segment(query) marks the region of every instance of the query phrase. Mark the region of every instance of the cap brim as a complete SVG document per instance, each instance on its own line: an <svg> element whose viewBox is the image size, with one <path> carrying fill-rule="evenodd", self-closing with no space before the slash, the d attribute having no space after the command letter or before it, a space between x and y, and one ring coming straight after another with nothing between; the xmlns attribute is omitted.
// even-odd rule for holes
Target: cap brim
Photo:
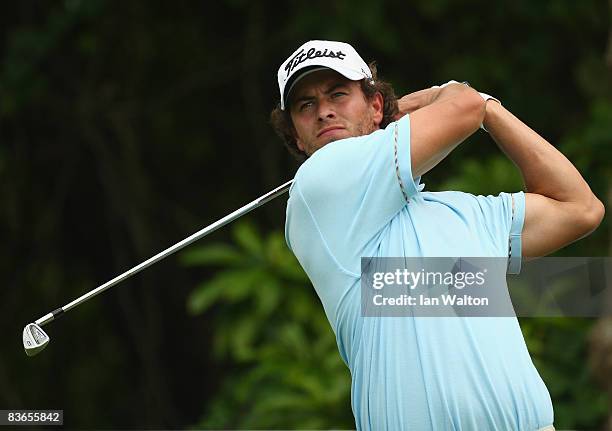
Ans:
<svg viewBox="0 0 612 431"><path fill-rule="evenodd" d="M283 98L281 109L286 109L288 102L289 95L298 82L303 78L315 72L323 70L333 70L339 73L348 79L355 81L367 78L367 76L348 68L323 66L314 66L307 66L301 69L296 70L285 86L285 92Z"/></svg>

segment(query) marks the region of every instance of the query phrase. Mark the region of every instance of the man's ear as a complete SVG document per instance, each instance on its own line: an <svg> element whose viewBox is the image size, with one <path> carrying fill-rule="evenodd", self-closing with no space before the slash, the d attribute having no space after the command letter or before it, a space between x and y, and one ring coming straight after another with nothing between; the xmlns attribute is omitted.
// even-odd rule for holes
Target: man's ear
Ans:
<svg viewBox="0 0 612 431"><path fill-rule="evenodd" d="M384 115L384 100L382 95L380 92L376 92L371 102L372 116L373 120L378 128L382 122Z"/></svg>

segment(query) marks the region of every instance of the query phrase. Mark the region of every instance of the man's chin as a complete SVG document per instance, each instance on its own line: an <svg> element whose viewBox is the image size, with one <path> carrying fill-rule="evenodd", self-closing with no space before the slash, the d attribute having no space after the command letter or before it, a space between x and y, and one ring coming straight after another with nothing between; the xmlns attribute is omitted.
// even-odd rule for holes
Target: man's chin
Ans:
<svg viewBox="0 0 612 431"><path fill-rule="evenodd" d="M322 144L325 145L342 139L345 139L345 137L336 136L332 136L325 140L326 141Z"/></svg>
<svg viewBox="0 0 612 431"><path fill-rule="evenodd" d="M331 134L327 136L321 137L321 146L323 146L336 141L349 138L353 136L348 133L345 132L347 131L341 131L343 132L335 133Z"/></svg>
<svg viewBox="0 0 612 431"><path fill-rule="evenodd" d="M330 143L344 139L361 136L367 135L373 132L379 128L374 127L373 129L367 132L362 130L360 130L355 134L346 129L339 130L335 133L331 133L327 135L319 137L316 143L316 148L309 154L312 155L316 151L321 148Z"/></svg>
<svg viewBox="0 0 612 431"><path fill-rule="evenodd" d="M342 133L343 134L332 134L329 136L327 136L319 138L320 139L317 143L317 147L316 148L311 154L330 143L344 139L346 139L354 136L351 135Z"/></svg>

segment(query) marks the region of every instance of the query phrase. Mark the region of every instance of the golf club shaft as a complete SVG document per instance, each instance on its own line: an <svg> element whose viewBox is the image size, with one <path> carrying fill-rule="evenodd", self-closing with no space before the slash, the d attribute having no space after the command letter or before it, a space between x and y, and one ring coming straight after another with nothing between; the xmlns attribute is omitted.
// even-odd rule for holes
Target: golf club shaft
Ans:
<svg viewBox="0 0 612 431"><path fill-rule="evenodd" d="M35 321L37 325L42 326L52 321L58 316L108 289L132 276L146 268L205 236L236 219L271 200L287 191L293 182L293 180L291 180L244 206L231 213L199 231L132 268L76 299L62 307L55 310Z"/></svg>

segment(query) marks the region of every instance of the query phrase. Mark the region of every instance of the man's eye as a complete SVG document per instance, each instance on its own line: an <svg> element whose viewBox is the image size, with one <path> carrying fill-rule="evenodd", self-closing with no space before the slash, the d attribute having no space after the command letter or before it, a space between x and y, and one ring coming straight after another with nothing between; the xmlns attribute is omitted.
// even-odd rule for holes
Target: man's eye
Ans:
<svg viewBox="0 0 612 431"><path fill-rule="evenodd" d="M309 101L307 102L305 102L300 105L299 110L302 111L310 107L313 103Z"/></svg>
<svg viewBox="0 0 612 431"><path fill-rule="evenodd" d="M337 98L341 96L346 95L346 93L344 92L336 92L332 94L333 99L334 98Z"/></svg>

